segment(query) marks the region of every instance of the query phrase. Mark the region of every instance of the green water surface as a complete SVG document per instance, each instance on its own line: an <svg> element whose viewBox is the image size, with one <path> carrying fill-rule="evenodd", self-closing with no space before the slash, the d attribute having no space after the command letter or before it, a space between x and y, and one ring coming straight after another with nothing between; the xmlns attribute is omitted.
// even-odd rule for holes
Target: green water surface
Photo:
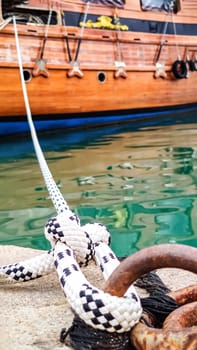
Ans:
<svg viewBox="0 0 197 350"><path fill-rule="evenodd" d="M163 243L181 243L197 247L197 116L193 115L183 120L174 120L159 126L142 124L118 126L75 132L56 132L39 135L40 143L51 171L55 180L70 206L80 217L82 223L97 221L106 225L111 233L111 246L117 256L126 256L146 246ZM30 136L0 141L0 244L9 244L48 250L49 244L44 235L44 225L50 217L56 214L45 186L37 161Z"/></svg>

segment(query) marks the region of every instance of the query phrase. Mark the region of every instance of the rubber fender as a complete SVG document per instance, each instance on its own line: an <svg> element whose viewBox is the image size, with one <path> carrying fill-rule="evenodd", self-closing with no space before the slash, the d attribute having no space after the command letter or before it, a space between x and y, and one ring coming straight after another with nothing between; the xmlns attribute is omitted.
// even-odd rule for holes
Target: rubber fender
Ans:
<svg viewBox="0 0 197 350"><path fill-rule="evenodd" d="M182 60L177 60L173 63L172 67L172 71L175 77L178 79L186 78L188 72L186 62Z"/></svg>

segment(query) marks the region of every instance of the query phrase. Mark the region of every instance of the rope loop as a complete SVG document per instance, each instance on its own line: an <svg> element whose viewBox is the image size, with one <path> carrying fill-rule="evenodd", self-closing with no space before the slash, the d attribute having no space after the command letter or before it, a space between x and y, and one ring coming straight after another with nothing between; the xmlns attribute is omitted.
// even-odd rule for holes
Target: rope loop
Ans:
<svg viewBox="0 0 197 350"><path fill-rule="evenodd" d="M94 328L112 333L116 332L120 333L127 332L139 321L142 311L140 300L133 286L129 288L125 296L121 298L111 295L93 286L85 277L80 269L78 263L87 265L94 256L106 279L109 275L119 264L118 260L108 245L110 240L110 234L104 225L97 223L92 223L81 226L73 219L73 215L70 216L70 209L67 213L62 213L53 218L48 221L45 227L45 236L50 241L54 251L54 264L62 287L72 308L79 317L87 324Z"/></svg>
<svg viewBox="0 0 197 350"><path fill-rule="evenodd" d="M142 312L140 300L137 293L132 292L128 293L123 297L112 296L110 293L106 293L92 285L83 274L75 259L73 250L64 243L57 241L54 251L54 264L62 287L70 305L77 315L87 324L96 329L103 330L111 333L115 332L120 333L128 332L140 319Z"/></svg>
<svg viewBox="0 0 197 350"><path fill-rule="evenodd" d="M66 244L67 246L71 247L75 254L80 265L87 265L92 258L94 254L94 246L92 241L88 233L78 224L76 220L77 216L73 215L73 214L69 209L68 212L59 214L53 218L49 219L45 227L45 236L50 242L54 249L56 244L59 241Z"/></svg>

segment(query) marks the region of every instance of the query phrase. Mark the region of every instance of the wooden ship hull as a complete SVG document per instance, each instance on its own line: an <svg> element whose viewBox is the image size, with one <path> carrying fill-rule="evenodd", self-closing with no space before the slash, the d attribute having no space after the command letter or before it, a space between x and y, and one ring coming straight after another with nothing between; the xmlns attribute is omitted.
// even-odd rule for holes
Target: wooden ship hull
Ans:
<svg viewBox="0 0 197 350"><path fill-rule="evenodd" d="M16 32L13 25L13 15L16 20L24 76L31 112L38 129L91 126L136 119L158 117L163 111L197 107L197 2L193 0L175 0L170 10L150 8L143 8L143 0L127 0L125 4L118 2L108 4L85 2L78 0L68 1L26 0L0 0L1 10L0 20L0 135L28 131L24 99L19 71L19 59L16 47Z"/></svg>

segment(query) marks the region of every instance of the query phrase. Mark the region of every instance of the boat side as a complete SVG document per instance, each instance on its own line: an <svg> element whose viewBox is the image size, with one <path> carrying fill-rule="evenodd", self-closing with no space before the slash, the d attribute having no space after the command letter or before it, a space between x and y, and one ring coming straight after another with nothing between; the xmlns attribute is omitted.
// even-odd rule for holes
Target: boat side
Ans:
<svg viewBox="0 0 197 350"><path fill-rule="evenodd" d="M195 104L197 93L197 4L193 1L179 1L181 10L171 15L162 12L142 11L139 1L128 1L124 8L117 9L91 4L89 8L84 2L79 1L62 3L55 7L55 2L53 8L53 16L56 20L55 24L48 26L46 35L47 24L29 23L22 24L18 19L17 27L24 72L31 110L34 116L43 115L44 120L48 114L65 115L100 112L121 111L137 111ZM0 101L0 120L13 117L26 115L19 75L18 62L13 25L5 20L1 23L0 38L0 93L2 97ZM18 8L40 11L45 9L48 14L50 10L44 1L30 0L29 4ZM177 65L177 71L181 76L176 77L172 68L176 61L184 62L184 72L180 71ZM106 29L99 18L107 19ZM109 26L117 23L120 25L112 29ZM40 56L44 46L44 54ZM89 20L90 27L86 25Z"/></svg>

